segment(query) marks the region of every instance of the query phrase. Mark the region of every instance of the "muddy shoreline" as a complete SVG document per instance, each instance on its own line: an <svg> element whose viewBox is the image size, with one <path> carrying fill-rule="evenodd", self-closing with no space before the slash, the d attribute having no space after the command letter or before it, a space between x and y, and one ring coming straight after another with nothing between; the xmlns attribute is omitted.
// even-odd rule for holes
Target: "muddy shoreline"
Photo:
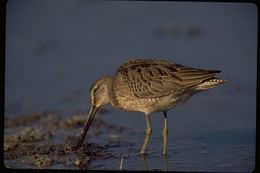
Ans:
<svg viewBox="0 0 260 173"><path fill-rule="evenodd" d="M101 159L116 158L120 159L121 156L113 154L106 149L113 147L118 143L118 138L116 134L110 137L111 140L104 144L88 143L86 139L84 144L79 150L71 150L70 147L75 146L78 140L79 140L80 132L84 125L86 119L86 115L77 114L65 117L55 114L42 112L44 113L38 113L18 116L13 118L6 117L4 123L5 127L4 142L4 165L8 168L19 168L19 164L22 167L41 169L51 168L56 169L60 168L65 169L88 169L89 164L92 160ZM97 137L102 134L102 131L119 132L130 130L126 128L106 123L104 121L97 117L93 123L90 131L88 134L88 138Z"/></svg>

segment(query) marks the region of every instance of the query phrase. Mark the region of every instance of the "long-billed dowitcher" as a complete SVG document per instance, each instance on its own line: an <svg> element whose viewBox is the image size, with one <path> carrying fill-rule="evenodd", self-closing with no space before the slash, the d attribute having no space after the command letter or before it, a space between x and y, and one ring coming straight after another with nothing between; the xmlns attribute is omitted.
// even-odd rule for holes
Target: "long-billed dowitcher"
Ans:
<svg viewBox="0 0 260 173"><path fill-rule="evenodd" d="M167 111L174 107L183 103L189 99L192 95L201 91L216 87L218 85L226 81L215 77L215 74L221 72L217 70L206 70L188 67L168 61L151 59L132 59L134 60L129 60L118 69L114 76L108 76L98 79L90 88L91 101L92 105L87 119L81 134L81 138L76 148L80 147L98 109L103 105L110 104L114 107L123 110L141 112L145 114L146 120L146 134L144 142L141 149L140 154L144 154L152 131L152 129L149 115L153 112L163 112L164 117L163 140L163 154L166 155L166 148L168 132Z"/></svg>

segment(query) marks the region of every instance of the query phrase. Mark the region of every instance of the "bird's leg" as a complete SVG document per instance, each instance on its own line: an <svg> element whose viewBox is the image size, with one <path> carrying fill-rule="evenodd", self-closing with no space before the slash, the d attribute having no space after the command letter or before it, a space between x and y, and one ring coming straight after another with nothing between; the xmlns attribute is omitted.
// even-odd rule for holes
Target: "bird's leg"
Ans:
<svg viewBox="0 0 260 173"><path fill-rule="evenodd" d="M149 115L145 115L146 119L146 133L144 142L141 149L140 154L144 154L145 152L145 148L146 150L147 145L149 142L150 136L152 132L151 124Z"/></svg>
<svg viewBox="0 0 260 173"><path fill-rule="evenodd" d="M163 137L163 154L166 155L166 149L168 134L168 129L167 116L167 112L165 111L163 112L164 116L164 122Z"/></svg>

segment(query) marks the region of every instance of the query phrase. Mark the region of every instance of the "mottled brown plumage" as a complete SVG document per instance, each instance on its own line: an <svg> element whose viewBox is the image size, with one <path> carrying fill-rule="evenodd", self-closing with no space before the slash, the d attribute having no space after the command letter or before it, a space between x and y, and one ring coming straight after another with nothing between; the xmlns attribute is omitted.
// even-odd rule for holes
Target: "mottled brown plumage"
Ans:
<svg viewBox="0 0 260 173"><path fill-rule="evenodd" d="M218 85L225 82L225 80L217 79L215 74L221 72L217 70L206 70L188 67L168 61L151 59L132 59L134 60L129 60L118 69L113 77L103 77L96 81L91 87L90 93L92 106L82 134L82 138L78 145L81 146L86 133L91 123L98 108L104 105L109 104L116 108L129 111L143 112L146 116L147 127L145 140L140 153L143 154L149 141L152 129L150 123L149 114L153 112L163 112L165 120L163 133L164 143L164 148L163 153L166 154L166 148L168 128L166 112L172 108L183 103L196 93L200 91L216 87Z"/></svg>
<svg viewBox="0 0 260 173"><path fill-rule="evenodd" d="M136 111L143 112L146 114L159 111L166 111L173 107L182 103L194 94L202 90L211 88L225 81L223 80L216 79L215 74L221 72L214 70L205 70L187 67L171 62L159 60L138 59L136 60L130 60L121 66L117 71L113 78L113 84L112 101L111 103L114 107L130 111Z"/></svg>

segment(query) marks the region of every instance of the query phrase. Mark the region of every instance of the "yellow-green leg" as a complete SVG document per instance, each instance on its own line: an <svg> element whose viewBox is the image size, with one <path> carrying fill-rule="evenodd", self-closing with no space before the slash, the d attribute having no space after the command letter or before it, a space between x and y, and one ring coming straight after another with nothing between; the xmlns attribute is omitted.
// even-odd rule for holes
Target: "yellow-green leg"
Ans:
<svg viewBox="0 0 260 173"><path fill-rule="evenodd" d="M167 140L168 136L168 129L167 116L167 112L165 111L163 112L164 116L164 122L163 137L163 154L166 155Z"/></svg>
<svg viewBox="0 0 260 173"><path fill-rule="evenodd" d="M149 142L150 136L152 132L152 129L149 115L145 115L146 119L146 133L144 142L141 149L140 154L144 154L147 146Z"/></svg>

